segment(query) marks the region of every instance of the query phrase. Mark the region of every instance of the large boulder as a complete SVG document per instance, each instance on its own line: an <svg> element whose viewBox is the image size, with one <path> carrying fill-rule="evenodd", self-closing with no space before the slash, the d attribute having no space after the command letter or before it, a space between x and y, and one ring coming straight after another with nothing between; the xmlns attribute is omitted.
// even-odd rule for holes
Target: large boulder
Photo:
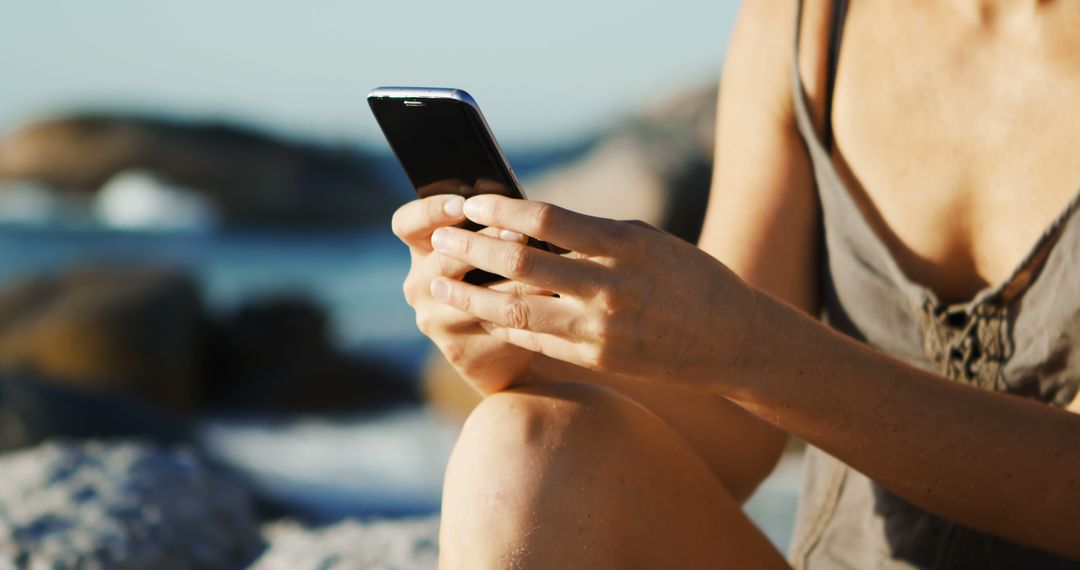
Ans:
<svg viewBox="0 0 1080 570"><path fill-rule="evenodd" d="M179 412L192 410L200 400L202 338L204 325L203 306L196 283L185 273L171 268L139 265L100 265L83 267L58 276L29 279L10 287L0 295L0 372L38 378L75 388L101 390L130 395L165 410Z"/></svg>
<svg viewBox="0 0 1080 570"><path fill-rule="evenodd" d="M160 408L138 398L117 392L85 387L72 386L24 374L0 374L0 451L29 447L54 438L84 439L103 438L137 438L164 444L174 444L191 441L193 435L187 418L165 412Z"/></svg>
<svg viewBox="0 0 1080 570"><path fill-rule="evenodd" d="M82 443L54 443L0 456L0 473L4 473L4 484L0 486L0 566L5 568L240 569L256 556L263 545L251 500L241 485L214 471L190 451L154 447L136 443L91 441Z"/></svg>
<svg viewBox="0 0 1080 570"><path fill-rule="evenodd" d="M386 367L348 355L333 343L328 316L323 309L306 297L286 295L255 300L216 320L208 332L205 354L205 404L212 407L233 409L318 412L351 411L417 401L414 388Z"/></svg>
<svg viewBox="0 0 1080 570"><path fill-rule="evenodd" d="M307 298L294 296L254 299L224 314L211 314L192 275L180 269L141 264L90 265L57 275L27 279L0 292L0 447L18 447L60 434L76 437L142 434L171 440L184 416L209 409L272 412L325 412L370 409L416 401L415 388L390 369L349 354L335 344L325 310ZM156 409L161 422L142 420L153 417Z"/></svg>
<svg viewBox="0 0 1080 570"><path fill-rule="evenodd" d="M93 194L121 173L135 171L150 174L178 188L190 189L210 198L226 224L307 226L346 225L380 222L385 223L398 200L384 190L385 182L378 176L376 159L352 150L300 143L236 125L205 122L188 122L149 117L114 115L83 115L31 123L0 139L0 187L18 188L17 182L38 182L64 193Z"/></svg>

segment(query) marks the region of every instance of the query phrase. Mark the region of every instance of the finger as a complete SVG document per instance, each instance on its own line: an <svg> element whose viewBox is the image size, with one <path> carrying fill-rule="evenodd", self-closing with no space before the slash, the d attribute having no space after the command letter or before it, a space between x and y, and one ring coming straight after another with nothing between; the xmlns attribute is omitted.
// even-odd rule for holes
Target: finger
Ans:
<svg viewBox="0 0 1080 570"><path fill-rule="evenodd" d="M587 366L589 361L584 357L583 346L558 336L526 330L503 327L483 320L479 324L489 335L498 340L569 363Z"/></svg>
<svg viewBox="0 0 1080 570"><path fill-rule="evenodd" d="M475 316L447 304L432 300L428 300L415 311L415 322L417 327L424 335L432 338L459 335L478 332L477 325L478 321Z"/></svg>
<svg viewBox="0 0 1080 570"><path fill-rule="evenodd" d="M497 238L503 241L514 242L523 244L528 242L528 238L520 233L495 227L488 226L483 228L477 232L481 235Z"/></svg>
<svg viewBox="0 0 1080 570"><path fill-rule="evenodd" d="M418 247L422 249L431 249L428 241L432 232L437 228L455 224L465 220L462 211L464 200L461 196L453 195L437 195L426 198L410 201L396 210L392 219L392 227L394 234L411 247Z"/></svg>
<svg viewBox="0 0 1080 570"><path fill-rule="evenodd" d="M557 292L579 293L591 286L597 276L598 266L588 261L564 257L522 244L503 241L456 228L448 227L438 229L432 236L432 245L436 251L478 268L527 284Z"/></svg>
<svg viewBox="0 0 1080 570"><path fill-rule="evenodd" d="M582 328L583 319L580 313L574 310L570 301L553 297L541 296L519 296L448 279L437 279L432 282L431 293L435 299L489 322L507 327L576 338Z"/></svg>
<svg viewBox="0 0 1080 570"><path fill-rule="evenodd" d="M510 280L503 280L485 286L491 289L502 292L521 296L532 295L552 297L557 295L552 291L516 281Z"/></svg>
<svg viewBox="0 0 1080 570"><path fill-rule="evenodd" d="M439 254L436 254L440 274L455 279L459 279L475 268L454 258ZM482 228L478 233L482 235L493 237L506 241L521 243L526 243L528 239L516 232L490 227Z"/></svg>
<svg viewBox="0 0 1080 570"><path fill-rule="evenodd" d="M651 224L642 220L622 220L622 223L645 229L655 232L660 233L667 233L662 230Z"/></svg>
<svg viewBox="0 0 1080 570"><path fill-rule="evenodd" d="M434 259L438 266L438 274L453 279L460 279L475 268L473 266L451 257L437 253L433 253Z"/></svg>
<svg viewBox="0 0 1080 570"><path fill-rule="evenodd" d="M612 241L618 237L619 223L611 220L578 213L546 203L511 198L495 195L478 195L466 200L463 210L467 218L482 225L500 227L542 240L567 249L583 253L598 255L608 251Z"/></svg>
<svg viewBox="0 0 1080 570"><path fill-rule="evenodd" d="M497 368L499 363L490 358L494 351L499 351L499 345L506 343L493 337L480 327L476 317L448 305L432 302L432 306L425 309L423 319L418 314L417 323L421 330L455 367L468 371L472 375L484 375L486 369L493 366Z"/></svg>

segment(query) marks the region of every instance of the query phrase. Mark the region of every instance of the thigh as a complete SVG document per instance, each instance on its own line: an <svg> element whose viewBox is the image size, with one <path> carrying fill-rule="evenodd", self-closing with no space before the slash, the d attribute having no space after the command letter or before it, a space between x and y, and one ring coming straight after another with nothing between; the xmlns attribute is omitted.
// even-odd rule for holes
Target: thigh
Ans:
<svg viewBox="0 0 1080 570"><path fill-rule="evenodd" d="M442 543L447 555L443 562L489 560L491 565L504 567L675 568L788 568L782 556L750 521L701 457L668 425L638 403L611 390L584 384L544 383L490 395L469 418L447 472Z"/></svg>

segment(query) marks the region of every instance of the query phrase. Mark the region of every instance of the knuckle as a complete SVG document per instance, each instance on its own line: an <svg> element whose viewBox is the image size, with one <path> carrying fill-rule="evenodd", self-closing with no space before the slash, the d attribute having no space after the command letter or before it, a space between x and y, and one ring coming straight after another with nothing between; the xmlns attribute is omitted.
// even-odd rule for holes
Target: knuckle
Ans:
<svg viewBox="0 0 1080 570"><path fill-rule="evenodd" d="M525 247L519 244L515 247L510 248L506 255L505 265L507 270L508 276L518 278L527 277L530 273L532 269L533 259L533 254Z"/></svg>
<svg viewBox="0 0 1080 570"><path fill-rule="evenodd" d="M601 320L605 320L610 318L613 312L617 307L620 301L617 293L607 286L600 286L593 292L593 302L601 316Z"/></svg>
<svg viewBox="0 0 1080 570"><path fill-rule="evenodd" d="M459 245L461 253L466 256L470 255L473 250L476 234L472 232L461 232L465 234L457 238L457 242Z"/></svg>
<svg viewBox="0 0 1080 570"><path fill-rule="evenodd" d="M530 214L532 219L532 224L536 230L543 231L549 229L555 213L552 205L541 202L537 202L532 205Z"/></svg>
<svg viewBox="0 0 1080 570"><path fill-rule="evenodd" d="M594 319L591 333L599 345L603 346L607 346L614 334L615 322L615 318L613 314L609 313L605 313Z"/></svg>
<svg viewBox="0 0 1080 570"><path fill-rule="evenodd" d="M465 359L466 353L464 346L460 341L446 341L441 344L440 349L447 361L453 365L459 365L463 363Z"/></svg>
<svg viewBox="0 0 1080 570"><path fill-rule="evenodd" d="M433 323L431 317L421 313L417 313L416 318L416 327L426 336L430 336L433 329Z"/></svg>
<svg viewBox="0 0 1080 570"><path fill-rule="evenodd" d="M445 201L444 197L433 197L426 200L427 204L426 212L429 220L439 220L447 218L443 209Z"/></svg>
<svg viewBox="0 0 1080 570"><path fill-rule="evenodd" d="M480 201L477 208L477 213L479 218L485 220L500 220L506 211L501 201L497 198L493 198Z"/></svg>
<svg viewBox="0 0 1080 570"><path fill-rule="evenodd" d="M571 318L567 324L568 331L571 337L577 339L585 339L591 337L590 323L584 316L578 315Z"/></svg>
<svg viewBox="0 0 1080 570"><path fill-rule="evenodd" d="M609 358L604 352L602 348L596 345L582 347L583 354L581 356L582 363L587 368L598 371L604 371L608 370Z"/></svg>
<svg viewBox="0 0 1080 570"><path fill-rule="evenodd" d="M472 306L472 297L468 294L461 294L451 288L451 293L449 301L449 304L465 312L471 312Z"/></svg>
<svg viewBox="0 0 1080 570"><path fill-rule="evenodd" d="M407 204L395 210L391 220L391 228L393 233L400 238L404 238L407 233L406 220L408 215L409 205Z"/></svg>
<svg viewBox="0 0 1080 570"><path fill-rule="evenodd" d="M637 254L640 243L638 228L630 223L616 223L611 225L610 231L611 237L611 241L621 253Z"/></svg>
<svg viewBox="0 0 1080 570"><path fill-rule="evenodd" d="M528 305L522 300L518 299L507 304L503 310L503 315L504 321L509 328L526 329L528 328L530 318Z"/></svg>
<svg viewBox="0 0 1080 570"><path fill-rule="evenodd" d="M613 343L611 337L606 337L592 345L590 356L591 362L594 369L606 372L621 372L620 363L622 359L616 343Z"/></svg>
<svg viewBox="0 0 1080 570"><path fill-rule="evenodd" d="M521 346L532 352L542 352L543 346L537 335L525 335L522 339Z"/></svg>
<svg viewBox="0 0 1080 570"><path fill-rule="evenodd" d="M413 306L416 300L416 293L415 287L412 280L406 279L402 286L403 295L408 305Z"/></svg>

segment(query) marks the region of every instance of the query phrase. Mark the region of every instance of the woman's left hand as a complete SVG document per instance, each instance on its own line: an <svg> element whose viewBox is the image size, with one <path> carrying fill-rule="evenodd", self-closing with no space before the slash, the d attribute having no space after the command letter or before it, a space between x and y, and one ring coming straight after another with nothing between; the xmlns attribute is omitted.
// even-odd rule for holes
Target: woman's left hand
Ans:
<svg viewBox="0 0 1080 570"><path fill-rule="evenodd" d="M513 294L449 279L432 281L432 295L439 300L478 317L487 332L512 344L590 369L645 380L694 384L734 365L745 347L758 294L709 254L675 237L640 222L622 222L579 214L549 204L482 194L466 200L464 215L478 224L519 232L571 251L563 256L512 241L503 240L452 227L438 229L431 238L435 251L470 265L558 294L554 296Z"/></svg>

